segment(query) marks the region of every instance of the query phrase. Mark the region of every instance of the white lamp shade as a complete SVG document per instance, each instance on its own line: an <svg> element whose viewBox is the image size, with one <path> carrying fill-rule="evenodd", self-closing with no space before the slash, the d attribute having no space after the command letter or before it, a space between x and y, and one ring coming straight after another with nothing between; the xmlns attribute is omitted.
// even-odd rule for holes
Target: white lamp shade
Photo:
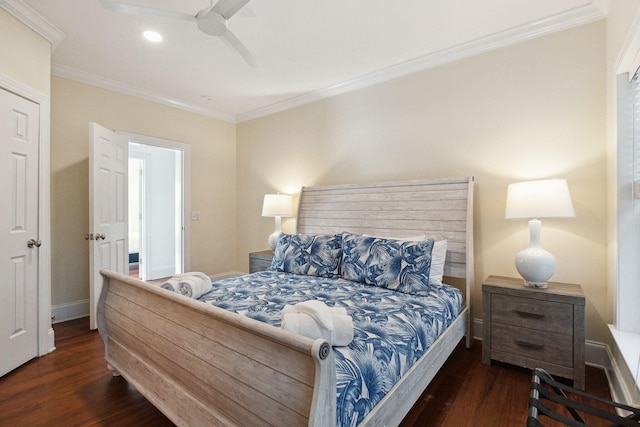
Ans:
<svg viewBox="0 0 640 427"><path fill-rule="evenodd" d="M505 218L510 219L570 218L575 216L566 180L562 179L549 179L545 180L528 181L516 183L508 185Z"/></svg>
<svg viewBox="0 0 640 427"><path fill-rule="evenodd" d="M292 196L284 194L266 194L264 197L262 216L267 217L289 217L293 216Z"/></svg>
<svg viewBox="0 0 640 427"><path fill-rule="evenodd" d="M262 213L263 217L275 217L275 229L268 239L269 248L274 249L281 234L281 217L289 217L293 216L292 196L284 194L266 194L264 197Z"/></svg>

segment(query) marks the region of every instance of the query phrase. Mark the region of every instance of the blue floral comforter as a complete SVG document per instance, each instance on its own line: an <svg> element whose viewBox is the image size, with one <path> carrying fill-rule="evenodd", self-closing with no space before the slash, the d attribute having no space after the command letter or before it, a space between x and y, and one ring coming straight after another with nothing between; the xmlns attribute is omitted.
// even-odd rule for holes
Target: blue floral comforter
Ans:
<svg viewBox="0 0 640 427"><path fill-rule="evenodd" d="M265 271L244 276L227 279L213 283L211 291L202 296L200 300L269 324L277 327L281 326L281 311L285 304L293 304L312 299L321 300L329 306L344 306L354 322L354 339L348 347L334 347L337 372L337 426L357 426L370 411L421 356L458 315L463 306L463 298L459 289L446 285L432 285L428 296L417 296L341 279L333 279L271 271Z"/></svg>

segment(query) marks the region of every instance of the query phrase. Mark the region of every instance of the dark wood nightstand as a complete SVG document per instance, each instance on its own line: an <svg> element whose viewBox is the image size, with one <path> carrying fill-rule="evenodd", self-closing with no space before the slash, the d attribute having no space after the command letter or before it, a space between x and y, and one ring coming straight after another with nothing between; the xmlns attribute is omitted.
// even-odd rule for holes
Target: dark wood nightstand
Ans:
<svg viewBox="0 0 640 427"><path fill-rule="evenodd" d="M272 259L274 254L274 250L264 250L266 251L253 252L249 254L250 272L251 273L267 270L271 265Z"/></svg>
<svg viewBox="0 0 640 427"><path fill-rule="evenodd" d="M573 379L573 387L584 391L585 381L585 298L580 286L576 284L549 282L546 289L524 287L523 279L496 276L489 276L482 285L483 303L483 340L482 363L489 364L495 360L529 368L543 368L553 375Z"/></svg>

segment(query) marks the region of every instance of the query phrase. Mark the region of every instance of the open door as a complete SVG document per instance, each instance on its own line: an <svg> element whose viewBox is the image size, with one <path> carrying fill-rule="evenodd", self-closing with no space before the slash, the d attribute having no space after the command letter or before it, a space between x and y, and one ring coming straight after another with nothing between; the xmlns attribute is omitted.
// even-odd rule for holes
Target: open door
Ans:
<svg viewBox="0 0 640 427"><path fill-rule="evenodd" d="M90 244L90 329L97 329L96 310L102 287L102 278L99 273L100 268L108 268L123 274L128 274L128 226L127 222L128 184L128 144L125 138L95 123L90 123L89 190L90 230L86 237Z"/></svg>

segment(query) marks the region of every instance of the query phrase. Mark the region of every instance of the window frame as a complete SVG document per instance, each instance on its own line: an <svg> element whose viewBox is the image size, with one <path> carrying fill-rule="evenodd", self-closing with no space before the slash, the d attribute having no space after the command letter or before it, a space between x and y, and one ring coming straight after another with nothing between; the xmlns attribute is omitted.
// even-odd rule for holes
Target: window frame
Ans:
<svg viewBox="0 0 640 427"><path fill-rule="evenodd" d="M640 368L640 312L637 308L640 304L640 265L637 261L640 257L640 190L640 184L636 182L640 179L640 70L640 12L636 16L623 46L615 68L616 100L616 205L615 209L616 221L616 260L615 271L616 283L614 307L614 325L610 325L610 331L636 386L640 387L638 376Z"/></svg>

